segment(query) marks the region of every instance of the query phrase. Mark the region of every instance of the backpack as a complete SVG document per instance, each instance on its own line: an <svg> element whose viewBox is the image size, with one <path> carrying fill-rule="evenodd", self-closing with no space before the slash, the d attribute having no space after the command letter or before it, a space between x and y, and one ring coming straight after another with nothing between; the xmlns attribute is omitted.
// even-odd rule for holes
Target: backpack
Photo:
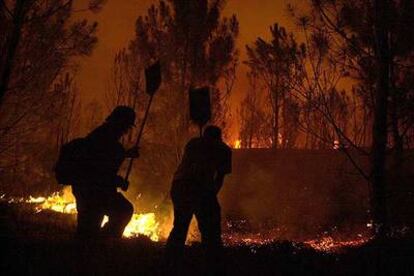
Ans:
<svg viewBox="0 0 414 276"><path fill-rule="evenodd" d="M77 138L65 144L61 147L57 161L54 168L55 177L58 183L62 185L71 185L78 184L77 182L84 176L89 154L88 153L89 147L86 138Z"/></svg>

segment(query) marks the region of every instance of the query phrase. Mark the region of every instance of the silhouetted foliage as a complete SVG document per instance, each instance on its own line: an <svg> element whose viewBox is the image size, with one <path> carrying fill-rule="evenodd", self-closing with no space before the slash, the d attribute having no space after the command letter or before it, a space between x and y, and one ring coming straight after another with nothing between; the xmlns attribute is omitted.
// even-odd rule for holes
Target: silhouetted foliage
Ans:
<svg viewBox="0 0 414 276"><path fill-rule="evenodd" d="M56 156L57 146L71 134L69 124L74 124L73 120L79 103L76 99L76 86L72 80L77 66L73 61L74 57L89 55L97 41L96 34L97 24L82 20L75 20L71 17L73 13L73 0L47 1L17 0L14 1L1 1L0 10L0 53L0 141L0 153L1 159L0 166L6 169L2 173L9 175L10 171L6 167L10 166L17 170L25 170L15 175L30 177L30 171L34 174L32 180L41 178L48 175L52 159ZM93 1L91 8L96 9L102 1ZM22 182L22 179L13 181L2 177L8 183Z"/></svg>
<svg viewBox="0 0 414 276"><path fill-rule="evenodd" d="M271 115L267 112L269 105L265 98L264 100L262 94L263 89L257 73L253 70L247 74L249 85L246 96L243 99L240 105L239 115L240 125L239 135L240 145L241 148L249 148L268 147L271 142L272 132Z"/></svg>
<svg viewBox="0 0 414 276"><path fill-rule="evenodd" d="M272 112L271 116L272 136L269 137L273 148L277 148L280 143L283 146L292 145L292 140L288 144L287 139L284 135L291 135L280 131L282 119L286 127L284 130L286 131L290 122L287 120L294 118L287 116L281 116L281 109L284 113L289 108L288 105L293 105L293 98L289 95L291 91L291 84L299 81L302 77L298 72L303 59L306 54L304 46L297 43L292 33L288 33L285 29L276 24L270 28L272 36L272 40L268 42L259 37L252 46L246 46L248 58L246 64L261 77L268 91L268 100L270 104Z"/></svg>
<svg viewBox="0 0 414 276"><path fill-rule="evenodd" d="M107 92L111 107L116 102L130 105L135 107L141 117L142 106L146 104L147 96L143 92L143 69L156 60L160 60L162 66L163 82L160 90L154 98L154 103L144 135L142 144L147 152L139 162L146 163L140 169L149 173L148 177L141 176L148 182L154 181L156 185L161 185L160 178L167 180L180 160L183 146L190 136L198 132L190 123L188 105L188 91L190 87L209 86L211 90L212 112L213 116L212 123L216 123L225 128L228 114L227 100L234 83L238 54L236 47L236 39L238 35L238 21L234 15L228 18L221 15L225 1L209 1L205 0L189 1L170 1L160 1L149 8L147 14L138 16L136 23L136 36L130 43L127 49L120 51L114 61L110 83L111 89ZM132 134L131 139L136 135Z"/></svg>
<svg viewBox="0 0 414 276"><path fill-rule="evenodd" d="M386 163L386 152L388 148L392 150L394 162L392 170L394 175L401 175L403 154L403 149L411 147L413 125L412 120L412 86L406 82L413 74L412 59L414 51L412 37L408 38L405 33L414 26L413 13L414 5L411 1L360 0L362 1L309 1L312 9L304 15L296 15L299 24L310 37L316 37L319 44L324 45L323 49L332 64L338 64L343 77L352 78L354 82L352 90L354 119L353 136L332 120L339 136L341 144L349 145L361 152L365 152L360 146L368 146L372 148L367 154L371 155L371 168L370 172L359 171L371 182L373 189L372 199L373 215L379 235L383 237L388 228L387 203L390 191L386 181L391 175L387 172ZM370 139L354 139L361 135L356 132L362 132L362 137L370 135ZM357 118L369 127L357 126ZM295 15L296 10L290 7L291 12ZM361 107L355 108L358 101ZM402 179L394 178L397 183Z"/></svg>

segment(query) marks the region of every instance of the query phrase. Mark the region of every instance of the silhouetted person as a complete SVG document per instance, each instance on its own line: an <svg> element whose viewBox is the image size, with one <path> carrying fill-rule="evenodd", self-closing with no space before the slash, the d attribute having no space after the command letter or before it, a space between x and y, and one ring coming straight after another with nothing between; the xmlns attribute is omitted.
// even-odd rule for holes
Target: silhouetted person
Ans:
<svg viewBox="0 0 414 276"><path fill-rule="evenodd" d="M167 241L166 250L168 260L178 266L181 261L189 225L193 215L196 217L199 229L201 233L202 244L205 249L207 264L211 268L219 263L221 259L222 240L221 239L221 221L220 206L217 199L217 195L223 184L225 175L231 173L231 150L222 140L221 133L221 129L215 126L210 126L205 129L202 137L191 139L186 145L182 161L174 175L171 191L171 196L174 207L174 225Z"/></svg>
<svg viewBox="0 0 414 276"><path fill-rule="evenodd" d="M77 237L82 238L95 238L100 236L117 237L121 237L124 229L132 217L133 211L133 205L117 190L118 186L124 190L128 188L129 183L117 174L121 164L126 157L136 158L139 154L136 148L126 151L118 140L134 125L135 117L135 113L133 109L125 106L117 106L107 118L105 122L84 138L86 145L87 151L84 155L87 160L81 160L84 168L77 181L73 185L72 190L76 200L78 214L77 217ZM104 215L108 216L109 220L102 230L101 225Z"/></svg>

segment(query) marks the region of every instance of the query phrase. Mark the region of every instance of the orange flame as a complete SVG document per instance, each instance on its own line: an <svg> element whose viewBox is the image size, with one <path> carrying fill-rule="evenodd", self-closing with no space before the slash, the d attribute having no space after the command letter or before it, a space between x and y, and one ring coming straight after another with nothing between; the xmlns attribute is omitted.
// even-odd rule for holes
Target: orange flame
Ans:
<svg viewBox="0 0 414 276"><path fill-rule="evenodd" d="M237 139L239 140L235 140L233 144L233 148L236 149L240 149L241 147L241 140Z"/></svg>
<svg viewBox="0 0 414 276"><path fill-rule="evenodd" d="M37 213L43 210L50 210L61 213L72 214L77 214L75 199L71 193L71 189L67 188L60 193L55 193L48 197L31 197L25 202L39 204L36 208ZM159 232L160 234L159 224L156 219L155 213L147 213L145 214L134 214L131 220L124 230L123 236L127 238L135 237L142 235L149 237L153 241L159 241ZM105 217L102 223L102 227L108 220L108 217Z"/></svg>
<svg viewBox="0 0 414 276"><path fill-rule="evenodd" d="M170 225L161 225L154 212L153 213L134 214L130 222L125 229L122 237L131 238L143 235L148 237L153 241L159 241L165 238L165 229L170 228ZM14 200L9 200L9 203L24 202L32 203L37 205L36 210L38 212L45 210L51 210L57 212L69 214L77 214L75 200L71 193L70 187L62 192L53 194L48 197L31 197L27 200L22 199ZM335 239L329 236L312 240L302 242L307 246L319 251L330 253L334 253L341 249L351 247L358 247L368 242L371 238L358 235L357 239ZM233 233L225 233L223 236L225 244L230 245L245 245L250 246L271 244L277 241L277 237L261 235ZM198 232L193 224L190 228L188 244L197 239L194 234ZM108 217L105 216L102 226L108 221Z"/></svg>

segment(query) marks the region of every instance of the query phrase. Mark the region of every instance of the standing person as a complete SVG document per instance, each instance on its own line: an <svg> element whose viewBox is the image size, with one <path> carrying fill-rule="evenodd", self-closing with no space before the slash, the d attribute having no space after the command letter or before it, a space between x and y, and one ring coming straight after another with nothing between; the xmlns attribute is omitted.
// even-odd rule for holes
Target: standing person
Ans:
<svg viewBox="0 0 414 276"><path fill-rule="evenodd" d="M166 244L167 257L171 262L179 263L182 256L189 226L193 215L196 217L202 240L202 244L206 251L207 261L207 265L211 269L220 262L222 245L221 234L221 221L220 206L217 199L217 195L223 184L225 175L231 173L231 150L222 140L222 133L220 128L215 126L208 126L205 130L202 137L191 139L185 147L183 158L174 175L171 191L171 196L174 207L174 224Z"/></svg>
<svg viewBox="0 0 414 276"><path fill-rule="evenodd" d="M105 236L118 238L122 237L124 229L131 219L133 212L133 206L122 194L117 191L117 187L127 190L129 183L122 178L118 173L119 168L125 158L139 158L138 148L133 148L126 151L118 140L134 125L135 119L135 113L133 109L125 106L118 106L113 111L106 119L104 123L93 131L83 139L84 149L82 163L82 169L71 187L76 200L76 204L78 213L77 218L77 236L80 238L95 238L99 236ZM104 215L107 215L109 219L105 227L101 229L101 225Z"/></svg>

